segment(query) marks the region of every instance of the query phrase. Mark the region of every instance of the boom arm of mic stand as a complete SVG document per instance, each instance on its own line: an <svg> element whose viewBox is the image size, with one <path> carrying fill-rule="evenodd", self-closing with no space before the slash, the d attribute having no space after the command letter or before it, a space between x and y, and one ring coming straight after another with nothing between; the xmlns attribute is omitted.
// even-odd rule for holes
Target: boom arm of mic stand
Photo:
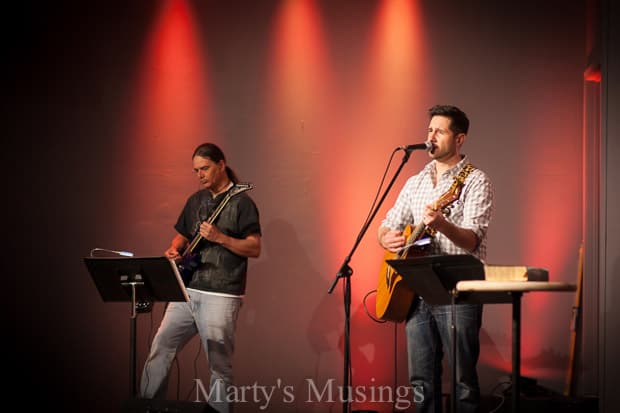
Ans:
<svg viewBox="0 0 620 413"><path fill-rule="evenodd" d="M410 150L405 150L405 154L398 169L389 183L385 191L366 222L360 231L350 252L345 259L332 284L327 293L331 294L339 279L345 277L350 277L353 272L349 265L350 260L360 243L367 230L377 213L400 173L402 169L409 159L411 152Z"/></svg>
<svg viewBox="0 0 620 413"><path fill-rule="evenodd" d="M385 191L369 217L363 226L355 242L351 251L346 257L327 294L331 294L337 283L340 278L344 278L344 311L345 315L344 330L344 346L343 357L344 361L343 386L343 392L342 396L343 404L343 413L349 413L349 389L350 367L350 318L351 296L351 288L350 277L353 272L349 264L352 256L359 245L370 224L374 218L399 174L410 156L411 150L405 149L405 154L398 169L388 185Z"/></svg>

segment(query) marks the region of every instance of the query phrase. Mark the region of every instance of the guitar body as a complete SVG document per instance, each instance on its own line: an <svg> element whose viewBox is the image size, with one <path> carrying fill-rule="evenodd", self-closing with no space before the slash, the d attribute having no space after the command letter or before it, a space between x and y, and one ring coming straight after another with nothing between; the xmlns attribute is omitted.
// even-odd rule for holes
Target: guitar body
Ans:
<svg viewBox="0 0 620 413"><path fill-rule="evenodd" d="M387 264L386 260L399 259L410 257L426 255L429 250L428 246L420 248L415 242L423 238L427 234L433 237L433 231L421 222L414 229L408 224L404 230L405 245L401 251L397 253L386 252L379 273L376 297L376 315L379 319L397 322L401 322L405 320L415 295L399 274ZM455 202L459 197L466 178L475 168L472 164L466 164L455 178L452 187L431 205L433 210L443 209Z"/></svg>
<svg viewBox="0 0 620 413"><path fill-rule="evenodd" d="M194 273L200 264L200 259L201 257L199 253L188 253L187 255L183 255L177 265L180 274L183 282L187 288L192 279Z"/></svg>
<svg viewBox="0 0 620 413"><path fill-rule="evenodd" d="M403 252L395 253L388 251L385 253L379 274L376 297L376 315L379 319L397 322L401 322L405 320L412 302L415 294L406 283L401 275L395 272L393 268L387 264L386 260L401 259L411 256L424 255L419 251L414 252L411 248L407 248ZM411 242L412 229L409 225L402 231L406 239L406 244Z"/></svg>

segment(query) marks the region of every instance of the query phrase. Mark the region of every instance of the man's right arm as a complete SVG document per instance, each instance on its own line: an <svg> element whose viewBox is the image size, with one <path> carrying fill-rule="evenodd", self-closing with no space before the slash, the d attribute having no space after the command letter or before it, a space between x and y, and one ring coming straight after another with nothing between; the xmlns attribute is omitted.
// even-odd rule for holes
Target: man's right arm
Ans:
<svg viewBox="0 0 620 413"><path fill-rule="evenodd" d="M384 244L383 243L383 237L389 230L389 228L381 226L378 229L377 238L379 243L381 247L385 249L386 248Z"/></svg>
<svg viewBox="0 0 620 413"><path fill-rule="evenodd" d="M378 230L378 241L381 246L385 249L394 253L398 252L398 251L405 243L405 237L402 233L402 231L393 230L387 227L380 226Z"/></svg>
<svg viewBox="0 0 620 413"><path fill-rule="evenodd" d="M165 251L165 256L173 260L180 258L180 252L183 251L189 242L189 240L180 234L176 234L176 236L172 239L170 247Z"/></svg>

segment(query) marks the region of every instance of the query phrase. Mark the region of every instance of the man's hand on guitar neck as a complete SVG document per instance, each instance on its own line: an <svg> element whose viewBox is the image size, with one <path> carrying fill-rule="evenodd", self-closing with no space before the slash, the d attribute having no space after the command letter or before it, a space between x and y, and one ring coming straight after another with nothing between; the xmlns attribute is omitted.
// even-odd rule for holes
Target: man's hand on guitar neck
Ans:
<svg viewBox="0 0 620 413"><path fill-rule="evenodd" d="M477 235L470 229L460 227L447 220L441 211L442 210L435 210L431 205L427 205L424 212L423 221L426 226L434 230L443 234L459 247L471 252L473 252L477 247L479 243Z"/></svg>
<svg viewBox="0 0 620 413"><path fill-rule="evenodd" d="M430 228L439 232L443 232L443 230L449 222L445 218L442 212L436 208L432 205L426 205L424 210L423 221L426 226Z"/></svg>

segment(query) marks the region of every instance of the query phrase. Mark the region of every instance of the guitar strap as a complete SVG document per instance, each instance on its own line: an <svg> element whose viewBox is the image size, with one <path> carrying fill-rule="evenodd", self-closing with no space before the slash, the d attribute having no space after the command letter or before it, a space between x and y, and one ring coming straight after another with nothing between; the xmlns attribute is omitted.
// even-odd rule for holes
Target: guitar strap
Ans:
<svg viewBox="0 0 620 413"><path fill-rule="evenodd" d="M457 188L464 185L466 179L470 173L477 168L470 163L467 163L459 172L454 178L454 181L450 189L445 193L448 194ZM436 231L427 227L427 231L431 236L435 236ZM447 208L441 211L444 215L449 216L450 210ZM461 191L459 191L459 199L461 194Z"/></svg>
<svg viewBox="0 0 620 413"><path fill-rule="evenodd" d="M470 173L476 169L471 163L467 163L454 178L454 180L453 184L447 193L451 192L454 188L458 187L462 187L464 184L466 179ZM460 190L459 193L459 197L460 199L461 192Z"/></svg>
<svg viewBox="0 0 620 413"><path fill-rule="evenodd" d="M467 177L470 173L476 169L477 168L470 163L467 163L461 170L458 175L454 177L455 182L458 182L459 185L464 185L464 183Z"/></svg>

